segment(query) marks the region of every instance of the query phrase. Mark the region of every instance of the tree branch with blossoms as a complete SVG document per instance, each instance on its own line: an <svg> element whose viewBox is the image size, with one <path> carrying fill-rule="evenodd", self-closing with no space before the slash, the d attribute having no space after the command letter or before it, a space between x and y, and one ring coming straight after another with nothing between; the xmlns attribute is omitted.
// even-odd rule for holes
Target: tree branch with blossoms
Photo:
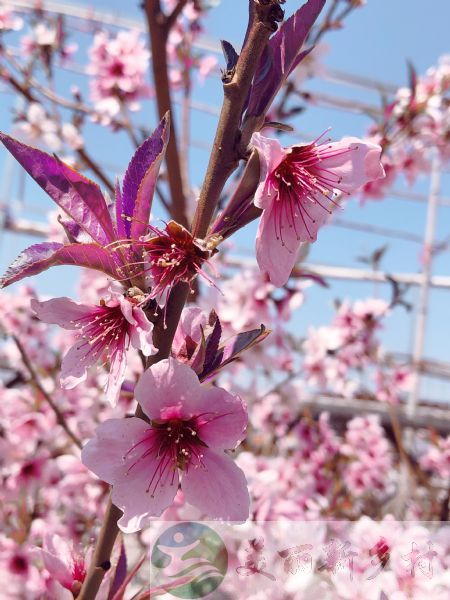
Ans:
<svg viewBox="0 0 450 600"><path fill-rule="evenodd" d="M24 250L0 280L3 287L58 265L79 265L106 275L110 283L95 301L77 303L65 297L31 301L32 312L40 321L62 327L72 342L61 363L60 386L69 391L88 380L92 366L108 366L104 397L115 407L126 386L138 404L133 417L103 419L82 450L82 463L111 487L103 523L89 564L78 570L70 588L82 600L96 598L113 563L111 556L118 532L133 533L172 506L180 489L186 501L210 518L242 522L249 516L250 499L243 471L226 451L235 449L245 437L248 419L247 407L239 395L209 384L223 369L268 336L266 328L248 329L244 325L230 339L216 311L206 314L198 307L184 307L198 279L214 285L214 261L223 240L260 216L255 252L265 286L284 289L289 299L296 294L288 288L288 280L303 247L312 242L338 204L337 195L349 195L384 176L380 145L350 137L334 143L322 136L309 143L284 147L264 133L269 127L284 127L267 118L269 109L291 73L310 53L304 44L326 0L309 0L284 22L283 0L249 0L249 22L240 54L227 42L223 43L226 65L222 75L224 98L217 129L191 228L188 223L180 164L173 124L171 91L168 73L167 46L170 29L185 8L197 8L191 3L177 2L168 17L163 14L160 1L147 0L144 5L150 31L155 87L160 123L152 134L137 147L124 176L115 186L76 140L74 147L79 157L115 198L105 195L98 185L57 157L0 133L3 145L57 205L65 241L46 241ZM126 106L148 91L137 72L124 82L124 69L120 57L134 36L110 37L99 33L92 50L95 73L108 72L94 88L100 102L106 101L110 113L107 124L127 131L133 146L138 140L127 117ZM167 164L170 221L157 228L149 220L161 162ZM135 384L126 380L126 372L131 346L142 356L146 367ZM226 184L241 164L245 166L231 197L218 209ZM48 112L34 109L28 123L32 132L48 118ZM48 42L38 50L44 57L47 72L53 67ZM11 85L34 105L36 97L17 81ZM47 123L46 137L54 142L61 129ZM376 424L371 423L374 439L381 434Z"/></svg>

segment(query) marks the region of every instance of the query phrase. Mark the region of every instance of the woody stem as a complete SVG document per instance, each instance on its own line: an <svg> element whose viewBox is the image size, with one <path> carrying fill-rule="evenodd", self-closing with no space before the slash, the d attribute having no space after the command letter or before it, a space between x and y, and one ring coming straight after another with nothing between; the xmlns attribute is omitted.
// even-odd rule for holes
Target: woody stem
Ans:
<svg viewBox="0 0 450 600"><path fill-rule="evenodd" d="M273 29L269 24L271 2L263 5L257 0L249 0L250 12L248 32L244 46L230 81L224 84L224 101L210 159L193 222L193 232L196 236L204 237L208 230L226 181L238 165L240 158L240 122L243 109L261 55ZM110 557L114 541L118 533L117 521L121 511L110 502L108 506L103 524L96 545L94 556L81 591L77 600L91 600L95 598L105 573L110 564ZM180 283L173 288L170 295L165 316L161 316L155 326L155 342L158 352L147 361L146 368L168 357L181 314L188 297L189 288L186 283ZM162 42L166 43L167 36L163 37L157 21L160 7L159 0L147 0L144 4L151 34L155 33L157 40L152 40L152 52L158 51L166 71L165 75L158 68L158 77L165 81L167 77L167 65L165 50L162 55ZM139 406L136 412L137 417L143 415ZM158 56L153 53L153 63ZM170 103L170 97L165 99Z"/></svg>

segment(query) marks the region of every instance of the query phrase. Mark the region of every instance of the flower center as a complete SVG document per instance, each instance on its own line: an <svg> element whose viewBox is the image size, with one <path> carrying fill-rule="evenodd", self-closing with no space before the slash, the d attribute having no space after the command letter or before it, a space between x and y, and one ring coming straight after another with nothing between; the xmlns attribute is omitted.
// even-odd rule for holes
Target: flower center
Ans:
<svg viewBox="0 0 450 600"><path fill-rule="evenodd" d="M89 355L93 354L96 359L105 353L107 359L112 359L120 348L123 348L128 327L120 306L108 306L104 304L95 308L92 312L72 321L71 322L80 333L81 338L85 341L83 345L89 344L90 348Z"/></svg>
<svg viewBox="0 0 450 600"><path fill-rule="evenodd" d="M156 297L161 295L165 290L169 290L181 281L190 284L197 275L201 274L210 282L206 274L202 272L202 266L210 256L210 252L201 248L199 244L191 234L184 227L171 220L164 231L153 227L153 231L156 235L143 243L144 253L149 264L149 270L153 280L152 296Z"/></svg>
<svg viewBox="0 0 450 600"><path fill-rule="evenodd" d="M327 159L335 158L353 151L357 146L349 148L336 148L328 143L316 144L317 140L311 144L293 147L284 159L272 173L269 185L277 191L276 202L274 207L276 236L284 245L283 236L283 229L285 224L294 229L298 241L301 241L299 217L311 240L315 240L310 227L317 221L308 211L315 206L318 206L330 215L333 207L337 205L335 198L339 192L345 192L341 187L342 177L331 169L324 167L322 162Z"/></svg>
<svg viewBox="0 0 450 600"><path fill-rule="evenodd" d="M132 446L123 458L124 460L135 452L138 447L142 447L142 453L138 452L136 459L127 470L127 474L143 459L150 457L155 460L157 466L153 469L146 492L153 497L159 485L164 485L171 471L172 475L168 485L173 485L177 469L187 472L189 468L197 468L203 465L203 457L202 448L208 447L200 438L198 434L199 423L196 418L185 420L175 418L162 421L152 420L148 435Z"/></svg>
<svg viewBox="0 0 450 600"><path fill-rule="evenodd" d="M159 424L153 421L153 427L158 431L161 443L158 456L163 456L166 452L171 455L174 465L177 468L183 471L187 471L190 464L200 465L203 456L201 452L201 447L207 447L199 437L197 431L198 426L195 419L185 420L173 419Z"/></svg>

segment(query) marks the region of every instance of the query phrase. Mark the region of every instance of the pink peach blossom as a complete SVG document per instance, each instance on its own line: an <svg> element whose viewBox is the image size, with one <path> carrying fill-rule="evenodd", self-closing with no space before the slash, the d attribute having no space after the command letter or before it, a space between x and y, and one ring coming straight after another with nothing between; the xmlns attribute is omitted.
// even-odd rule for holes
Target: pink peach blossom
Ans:
<svg viewBox="0 0 450 600"><path fill-rule="evenodd" d="M194 370L171 358L160 362L143 373L135 389L135 396L151 423L139 418L109 419L97 428L97 434L82 450L82 461L93 472L113 486L112 500L124 513L118 525L125 532L139 531L149 517L158 516L173 503L180 482L186 501L198 508L210 518L243 521L248 517L249 498L244 474L224 451L235 447L243 438L247 422L247 411L241 399L218 387L206 388L200 384Z"/></svg>
<svg viewBox="0 0 450 600"><path fill-rule="evenodd" d="M263 210L256 241L257 260L261 271L267 273L274 285L280 286L285 284L296 261L299 248L302 243L315 241L319 229L325 222L337 204L335 199L340 193L349 195L368 182L384 177L384 171L380 160L381 146L352 137L333 143L326 141L319 143L321 136L312 143L284 148L276 140L265 137L258 132L252 135L252 144L258 150L260 161L260 180L253 203Z"/></svg>
<svg viewBox="0 0 450 600"><path fill-rule="evenodd" d="M65 297L41 302L32 299L31 306L38 318L47 323L56 324L66 329L80 331L80 336L64 357L61 369L61 383L64 388L71 389L86 379L87 369L106 357L110 363L110 370L106 391L107 397L112 404L116 402L125 376L126 360L126 353L131 343L134 348L139 349L147 356L156 351L152 343L153 324L148 321L143 310L136 298L125 296L114 292L107 301L102 300L99 305L87 305L76 303Z"/></svg>

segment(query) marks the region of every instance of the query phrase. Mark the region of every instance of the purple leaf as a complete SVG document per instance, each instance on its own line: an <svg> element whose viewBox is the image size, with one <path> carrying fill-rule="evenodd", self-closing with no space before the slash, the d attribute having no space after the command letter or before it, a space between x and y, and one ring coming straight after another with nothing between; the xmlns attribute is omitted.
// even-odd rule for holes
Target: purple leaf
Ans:
<svg viewBox="0 0 450 600"><path fill-rule="evenodd" d="M7 270L0 282L0 287L5 287L26 277L38 274L53 266L68 265L76 265L101 271L117 279L119 278L118 267L114 261L112 254L96 244L64 244L48 242L32 245L22 252Z"/></svg>
<svg viewBox="0 0 450 600"><path fill-rule="evenodd" d="M128 238L137 239L148 232L147 227L150 215L154 190L159 170L169 138L170 130L170 118L168 112L154 132L136 151L130 162L124 178L122 195L118 197L117 212L118 224L123 221L119 227L123 228Z"/></svg>
<svg viewBox="0 0 450 600"><path fill-rule="evenodd" d="M125 578L117 590L111 600L122 600L125 592L128 586L135 576L144 563L147 557L145 553L135 566Z"/></svg>
<svg viewBox="0 0 450 600"><path fill-rule="evenodd" d="M71 219L65 218L58 214L57 220L63 228L65 232L70 243L92 243L92 238L83 230Z"/></svg>
<svg viewBox="0 0 450 600"><path fill-rule="evenodd" d="M214 375L226 365L237 359L240 354L244 351L261 342L270 334L270 330L266 330L262 324L261 328L241 333L231 339L220 348L217 355L217 361L211 369L205 369L199 376L200 382Z"/></svg>
<svg viewBox="0 0 450 600"><path fill-rule="evenodd" d="M104 197L98 185L73 169L56 157L24 144L0 132L0 140L22 166L38 184L75 223L95 241L102 245L106 245L115 239L114 230Z"/></svg>
<svg viewBox="0 0 450 600"><path fill-rule="evenodd" d="M208 337L206 341L205 353L202 372L199 376L200 379L205 372L209 372L211 371L220 364L220 357L218 354L219 345L222 333L222 329L220 321L217 315L215 315L215 320L212 332Z"/></svg>
<svg viewBox="0 0 450 600"><path fill-rule="evenodd" d="M236 66L239 56L234 48L231 43L225 40L221 40L221 44L223 53L226 61L226 71L230 71Z"/></svg>
<svg viewBox="0 0 450 600"><path fill-rule="evenodd" d="M266 50L261 58L257 73L250 94L247 112L247 116L259 116L264 114L270 106L278 91L293 69L307 53L301 53L302 46L307 36L327 0L309 0L290 17L270 40Z"/></svg>
<svg viewBox="0 0 450 600"><path fill-rule="evenodd" d="M124 582L126 578L127 574L127 560L126 556L125 547L122 540L120 548L120 553L115 570L114 577L112 582L110 588L108 596L108 600L111 600L116 594Z"/></svg>

